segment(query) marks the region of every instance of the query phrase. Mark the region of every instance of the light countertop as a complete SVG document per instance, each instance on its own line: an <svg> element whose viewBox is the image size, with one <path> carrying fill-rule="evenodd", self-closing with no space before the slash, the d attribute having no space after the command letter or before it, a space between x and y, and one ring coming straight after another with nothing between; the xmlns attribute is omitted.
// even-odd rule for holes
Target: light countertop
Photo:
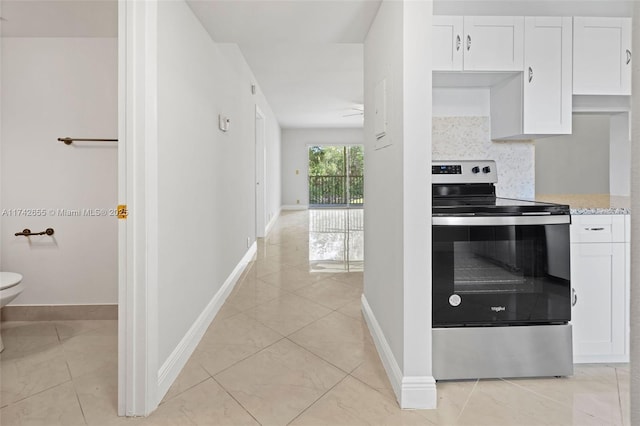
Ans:
<svg viewBox="0 0 640 426"><path fill-rule="evenodd" d="M605 214L630 214L630 197L624 196L614 196L606 194L536 194L536 201L570 205L571 214L578 215Z"/></svg>

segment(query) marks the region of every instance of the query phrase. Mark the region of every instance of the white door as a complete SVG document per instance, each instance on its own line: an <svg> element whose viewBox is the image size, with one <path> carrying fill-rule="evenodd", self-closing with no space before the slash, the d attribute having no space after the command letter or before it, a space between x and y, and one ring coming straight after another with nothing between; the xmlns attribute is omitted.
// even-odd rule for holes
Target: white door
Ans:
<svg viewBox="0 0 640 426"><path fill-rule="evenodd" d="M572 66L571 62L572 42L572 19L568 17L525 17L524 104L523 114L525 134L570 134L572 122Z"/></svg>
<svg viewBox="0 0 640 426"><path fill-rule="evenodd" d="M464 51L464 69L468 71L523 71L524 25L524 16L517 17L501 16L497 17L485 16L464 16L464 35L463 39Z"/></svg>
<svg viewBox="0 0 640 426"><path fill-rule="evenodd" d="M594 362L600 360L611 360L614 355L625 356L625 243L573 243L571 249L571 264L572 286L575 290L575 305L572 311L574 358L575 362Z"/></svg>
<svg viewBox="0 0 640 426"><path fill-rule="evenodd" d="M574 17L573 80L573 93L587 95L631 95L631 18L612 18Z"/></svg>
<svg viewBox="0 0 640 426"><path fill-rule="evenodd" d="M461 71L463 67L463 45L462 41L463 33L463 16L434 16L432 28L432 67L434 71Z"/></svg>
<svg viewBox="0 0 640 426"><path fill-rule="evenodd" d="M265 191L265 174L266 166L265 143L265 123L264 115L256 105L255 118L255 153L256 157L255 180L256 230L256 237L264 237L266 228L266 211L265 204L266 200Z"/></svg>

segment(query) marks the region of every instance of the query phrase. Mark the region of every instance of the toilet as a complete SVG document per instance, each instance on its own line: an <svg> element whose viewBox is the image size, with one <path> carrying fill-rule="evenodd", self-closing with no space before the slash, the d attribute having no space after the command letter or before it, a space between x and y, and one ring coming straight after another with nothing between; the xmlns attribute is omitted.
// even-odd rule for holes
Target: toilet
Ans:
<svg viewBox="0 0 640 426"><path fill-rule="evenodd" d="M0 272L0 309L16 298L23 290L24 286L22 283L23 276L21 274L10 272ZM0 334L0 353L5 349Z"/></svg>

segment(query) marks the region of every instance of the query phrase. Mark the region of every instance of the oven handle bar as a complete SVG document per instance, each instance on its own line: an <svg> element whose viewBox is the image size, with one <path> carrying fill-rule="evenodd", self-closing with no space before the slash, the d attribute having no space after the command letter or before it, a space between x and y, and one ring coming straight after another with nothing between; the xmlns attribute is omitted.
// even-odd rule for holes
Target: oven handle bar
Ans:
<svg viewBox="0 0 640 426"><path fill-rule="evenodd" d="M529 215L525 216L460 216L432 217L432 225L437 226L498 226L521 225L544 225L567 224L571 224L571 219L570 215L556 215L534 216Z"/></svg>

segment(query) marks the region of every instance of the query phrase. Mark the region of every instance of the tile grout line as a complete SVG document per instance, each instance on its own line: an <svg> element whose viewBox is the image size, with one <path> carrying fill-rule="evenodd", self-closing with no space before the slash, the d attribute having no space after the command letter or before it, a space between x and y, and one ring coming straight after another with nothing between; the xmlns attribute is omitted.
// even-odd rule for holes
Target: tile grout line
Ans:
<svg viewBox="0 0 640 426"><path fill-rule="evenodd" d="M312 402L297 415L286 424L289 425L292 423L306 412L321 399L327 394L340 384L347 378L351 376L347 373L342 379L337 382L323 393L316 399Z"/></svg>
<svg viewBox="0 0 640 426"><path fill-rule="evenodd" d="M349 376L356 380L364 385L380 394L382 397L390 399L388 396L384 394L381 390L374 387L367 383L363 380L349 373ZM395 398L391 400L395 403L398 404L398 402ZM359 366L355 368L352 372L354 371L361 366L364 362L359 365ZM391 388L392 392L395 397L395 391L394 393L393 388Z"/></svg>
<svg viewBox="0 0 640 426"><path fill-rule="evenodd" d="M620 378L618 374L618 368L614 367L614 369L616 377L616 381L618 397L618 402L620 413L622 424L624 424L625 417L624 414L622 404L622 399L620 387Z"/></svg>
<svg viewBox="0 0 640 426"><path fill-rule="evenodd" d="M460 412L456 418L456 420L459 420L464 412L471 398L471 397L475 390L479 382L479 378L478 380L477 378L472 389L466 399L464 403Z"/></svg>
<svg viewBox="0 0 640 426"><path fill-rule="evenodd" d="M308 349L287 337L284 337L289 341L303 350L309 353L323 361L347 375L350 375L350 373L341 368L317 354Z"/></svg>
<svg viewBox="0 0 640 426"><path fill-rule="evenodd" d="M548 396L531 389L525 386L521 385L516 382L506 379L501 378L500 380L510 384L544 399L551 401L563 407L572 408L576 409L574 406L558 401ZM598 416L597 416L587 412L579 408L577 410L583 414L599 420L606 421ZM618 387L617 378L616 379L616 388Z"/></svg>
<svg viewBox="0 0 640 426"><path fill-rule="evenodd" d="M239 360L219 371L213 374L212 374L203 366L199 362L199 365L211 376L209 377L215 378L215 376L220 374L224 372L242 362L254 356L287 338L283 335L281 338L266 346L260 349L256 352L249 355Z"/></svg>
<svg viewBox="0 0 640 426"><path fill-rule="evenodd" d="M1 407L1 409L4 409L20 403L24 402L29 399L36 396L60 386L64 385L68 383L73 383L72 379L70 377L70 379L47 388L39 391L35 393L7 404L7 405Z"/></svg>
<svg viewBox="0 0 640 426"><path fill-rule="evenodd" d="M85 426L89 424L80 399L78 392L76 388L75 383L72 378L72 380L71 381L77 401L85 423Z"/></svg>
<svg viewBox="0 0 640 426"><path fill-rule="evenodd" d="M262 425L262 423L244 406L240 401L235 398L233 394L224 387L219 381L214 378L216 377L211 376L211 379L221 387L224 391L230 397L248 414L255 420L258 425Z"/></svg>
<svg viewBox="0 0 640 426"><path fill-rule="evenodd" d="M164 399L158 404L158 408L186 392L187 392L194 388L195 387L200 385L206 381L213 378L206 369L199 364L198 365L207 373L207 377L199 382L187 388L168 399L164 400ZM165 396L166 398L166 393Z"/></svg>

